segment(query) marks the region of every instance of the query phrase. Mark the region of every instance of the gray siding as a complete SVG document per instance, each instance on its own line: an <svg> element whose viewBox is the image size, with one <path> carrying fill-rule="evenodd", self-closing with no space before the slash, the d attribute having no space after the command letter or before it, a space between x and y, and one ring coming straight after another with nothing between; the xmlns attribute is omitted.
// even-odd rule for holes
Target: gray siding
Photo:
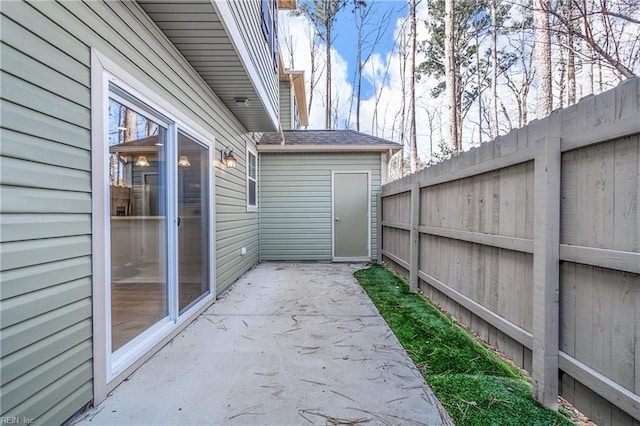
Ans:
<svg viewBox="0 0 640 426"><path fill-rule="evenodd" d="M261 260L301 260L330 261L332 252L331 217L331 171L371 171L371 206L372 217L371 230L372 258L376 260L377 234L376 229L377 213L377 195L380 190L380 154L374 153L290 154L260 153L260 234Z"/></svg>
<svg viewBox="0 0 640 426"><path fill-rule="evenodd" d="M289 130L293 129L291 113L292 109L292 89L290 81L280 81L280 122L283 130Z"/></svg>
<svg viewBox="0 0 640 426"><path fill-rule="evenodd" d="M216 137L216 148L231 145L239 162L237 170L216 170L216 225L217 287L220 292L258 261L258 217L246 212L244 145L253 143L244 129L145 14L135 2L2 2L0 25L2 29L1 73L0 189L1 343L1 415L34 418L41 424L62 423L92 399L91 288L91 217L90 48L94 47L120 65L148 87L170 100ZM241 257L238 250L247 246L247 255Z"/></svg>

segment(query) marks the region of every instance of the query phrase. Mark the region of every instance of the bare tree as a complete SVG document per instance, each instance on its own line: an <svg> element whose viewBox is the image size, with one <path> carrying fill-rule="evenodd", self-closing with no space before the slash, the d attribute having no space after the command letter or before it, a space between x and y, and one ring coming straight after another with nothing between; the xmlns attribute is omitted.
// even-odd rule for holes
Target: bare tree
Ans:
<svg viewBox="0 0 640 426"><path fill-rule="evenodd" d="M550 114L553 108L551 64L551 47L548 0L535 0L533 13L534 19L534 60L538 82L537 91L536 89L537 99L536 114L538 119L542 119Z"/></svg>
<svg viewBox="0 0 640 426"><path fill-rule="evenodd" d="M355 102L355 112L356 130L360 131L362 79L362 73L366 65L369 61L379 43L387 32L389 26L392 9L389 9L380 15L378 15L379 10L373 2L366 4L357 0L354 4L354 10L355 24L357 33L356 50L356 63L354 69L354 83L355 91L352 95L353 98L350 106L348 122L351 121L352 110ZM373 18L377 16L379 18L374 21Z"/></svg>
<svg viewBox="0 0 640 426"><path fill-rule="evenodd" d="M456 81L455 74L456 68L454 52L454 30L454 0L445 0L445 55L446 102L447 113L449 121L448 126L448 134L451 146L455 152L459 152L461 148L461 143L458 130L459 128L458 118L459 118L457 107L458 103L456 97Z"/></svg>
<svg viewBox="0 0 640 426"><path fill-rule="evenodd" d="M410 20L405 20L402 25L400 33L400 43L398 48L399 52L399 58L401 94L401 103L400 110L398 114L400 116L399 135L399 139L403 146L401 151L398 165L400 175L404 176L404 150L406 143L406 127L407 120L406 116L407 112L407 65L411 54L410 50L409 41L406 32L406 25Z"/></svg>
<svg viewBox="0 0 640 426"><path fill-rule="evenodd" d="M491 57L492 65L491 88L491 139L497 138L499 133L498 114L498 95L497 90L498 68L498 38L497 17L498 11L497 4L497 0L491 0L491 36L492 42Z"/></svg>
<svg viewBox="0 0 640 426"><path fill-rule="evenodd" d="M371 135L380 136L379 131L380 126L379 117L379 106L385 87L385 83L389 77L389 72L392 61L387 61L386 66L381 81L378 83L378 79L374 79L374 107L371 125ZM402 27L398 33L394 41L393 52L397 49L400 55L403 55L403 50L405 34L405 28L406 20L402 22ZM386 114L385 114L382 128L384 129L386 125ZM372 63L372 71L375 76L375 69ZM402 79L401 84L404 84L404 79ZM382 133L382 137L384 137L384 130Z"/></svg>
<svg viewBox="0 0 640 426"><path fill-rule="evenodd" d="M523 17L518 21L512 23L512 28L507 37L510 50L510 53L503 57L502 65L505 69L503 75L504 75L506 84L513 94L516 101L518 116L518 127L522 127L526 125L528 121L528 112L527 103L530 90L535 74L535 69L533 65L533 58L532 47L530 43L532 38L532 16L530 10L523 8L521 12Z"/></svg>
<svg viewBox="0 0 640 426"><path fill-rule="evenodd" d="M293 37L291 33L288 25L284 25L281 20L279 21L278 34L278 39L284 47L288 61L284 66L293 69L295 68L295 45Z"/></svg>
<svg viewBox="0 0 640 426"><path fill-rule="evenodd" d="M331 48L334 40L332 34L333 27L337 19L339 12L347 5L347 0L307 0L300 3L297 13L306 17L311 22L320 38L325 42L326 51L325 70L326 93L325 94L325 129L332 129L332 77Z"/></svg>
<svg viewBox="0 0 640 426"><path fill-rule="evenodd" d="M416 0L409 0L410 43L409 46L410 70L409 93L409 133L410 155L410 169L412 173L416 172L419 168L419 164L417 148L416 129L416 118L415 107L416 101L415 97L416 71L416 41L417 37L416 18Z"/></svg>
<svg viewBox="0 0 640 426"><path fill-rule="evenodd" d="M321 68L319 63L318 50L320 39L318 32L313 28L309 28L312 33L309 38L309 47L311 67L310 71L309 84L308 114L310 115L313 103L313 99L316 88L320 81L321 75L324 68Z"/></svg>
<svg viewBox="0 0 640 426"><path fill-rule="evenodd" d="M567 60L567 104L572 105L576 103L576 80L574 36L572 31L568 31L566 40ZM567 9L567 20L573 25L573 0L568 0Z"/></svg>
<svg viewBox="0 0 640 426"><path fill-rule="evenodd" d="M435 121L436 118L440 118L442 112L438 109L424 108L424 111L426 115L429 134L428 138L429 144L429 157L428 164L432 164L433 160L434 152L434 143L435 133L437 129L437 125Z"/></svg>
<svg viewBox="0 0 640 426"><path fill-rule="evenodd" d="M566 37L565 33L558 31L554 33L557 45L555 51L557 58L557 72L553 73L557 89L557 101L556 106L561 109L564 105L564 99L566 83L567 66L567 62L565 59L565 51L564 47L565 45L564 41ZM558 7L564 9L564 0L558 0Z"/></svg>
<svg viewBox="0 0 640 426"><path fill-rule="evenodd" d="M561 11L547 9L560 24L556 30L570 33L576 38L582 40L584 60L587 66L586 75L589 83L593 83L593 66L596 61L602 60L619 75L626 78L635 77L640 53L640 43L638 43L638 37L640 21L635 18L640 12L640 4L634 1L611 4L608 0L601 0L597 3L585 0L570 0L572 4L572 12L570 18ZM600 22L596 25L592 20L596 17L600 17ZM588 93L593 87L587 87L583 95ZM580 21L580 26L575 24Z"/></svg>

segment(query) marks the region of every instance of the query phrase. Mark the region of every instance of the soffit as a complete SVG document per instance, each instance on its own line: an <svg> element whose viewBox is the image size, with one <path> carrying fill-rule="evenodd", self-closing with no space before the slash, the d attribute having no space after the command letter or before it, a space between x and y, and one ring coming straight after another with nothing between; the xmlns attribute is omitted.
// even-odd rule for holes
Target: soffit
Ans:
<svg viewBox="0 0 640 426"><path fill-rule="evenodd" d="M242 60L216 11L211 0L191 0L187 1L165 0L136 0L143 9L221 100L248 130L254 132L275 130L268 113L243 64ZM239 98L249 99L250 106L235 101Z"/></svg>

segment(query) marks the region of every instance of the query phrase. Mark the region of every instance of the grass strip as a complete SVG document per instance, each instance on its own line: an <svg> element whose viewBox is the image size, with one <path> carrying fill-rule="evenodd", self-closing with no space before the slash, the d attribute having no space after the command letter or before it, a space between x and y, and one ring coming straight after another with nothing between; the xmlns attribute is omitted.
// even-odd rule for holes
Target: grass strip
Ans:
<svg viewBox="0 0 640 426"><path fill-rule="evenodd" d="M573 425L571 421L562 415L539 405L531 398L531 385L528 377L502 359L436 308L423 295L410 293L406 281L381 265L373 265L354 274L378 309L437 396L457 425Z"/></svg>

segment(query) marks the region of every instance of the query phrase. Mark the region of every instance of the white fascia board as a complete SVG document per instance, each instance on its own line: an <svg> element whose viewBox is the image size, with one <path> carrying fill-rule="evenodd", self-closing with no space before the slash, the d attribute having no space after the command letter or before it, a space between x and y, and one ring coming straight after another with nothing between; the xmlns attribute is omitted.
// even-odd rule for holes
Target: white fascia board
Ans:
<svg viewBox="0 0 640 426"><path fill-rule="evenodd" d="M386 145L342 145L338 144L332 145L325 144L319 145L313 145L309 144L301 145L287 145L265 144L257 144L257 151L266 153L273 152L355 152L386 152L390 150L397 153L402 147L394 144Z"/></svg>
<svg viewBox="0 0 640 426"><path fill-rule="evenodd" d="M241 33L229 6L229 2L234 0L210 0L228 34L245 70L251 81L275 129L279 129L279 120L277 112L270 104L267 90L255 64L252 60L248 49L241 35Z"/></svg>

